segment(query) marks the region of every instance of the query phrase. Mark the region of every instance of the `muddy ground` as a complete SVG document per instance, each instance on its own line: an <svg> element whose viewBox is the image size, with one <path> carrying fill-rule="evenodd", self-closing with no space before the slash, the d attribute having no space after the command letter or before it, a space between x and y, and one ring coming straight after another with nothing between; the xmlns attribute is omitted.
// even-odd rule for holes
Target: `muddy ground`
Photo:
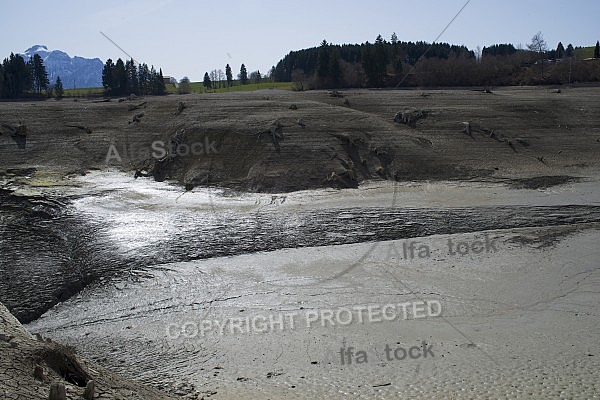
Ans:
<svg viewBox="0 0 600 400"><path fill-rule="evenodd" d="M600 149L600 88L563 89L560 94L544 88L505 88L490 94L475 90L389 91L366 90L341 92L343 97L333 97L326 91L300 93L275 91L154 97L104 101L87 99L33 102L0 102L0 173L34 185L48 185L72 175L109 167L162 179L173 179L190 188L200 185L221 185L243 190L280 192L321 187L354 187L364 180L383 179L399 180L488 178L501 180L530 178L555 177L586 176L586 171L598 170ZM398 112L405 114L405 123L393 121Z"/></svg>
<svg viewBox="0 0 600 400"><path fill-rule="evenodd" d="M491 260L469 260L462 274L454 273L455 261L435 260L441 281L430 283L418 268L413 279L429 294L451 281L448 298L504 302L524 292L534 305L547 296L579 295L576 285L563 283L584 273L595 278L596 270L589 244L597 240L600 151L600 88L563 88L560 93L544 88L505 88L489 93L473 90L347 91L336 97L325 91L299 93L275 91L117 99L69 99L32 102L0 102L0 302L33 330L75 347L104 366L176 396L233 398L256 392L257 397L290 397L298 382L276 377L295 374L312 382L303 393L319 399L357 391L371 399L373 387L384 397L404 391L393 364L383 378L376 368L367 384L354 387L360 374L341 372L334 383L320 381L329 371L307 372L302 349L290 353L283 372L271 368L278 363L263 354L243 363L257 368L249 380L232 369L240 361L227 358L241 350L283 345L288 340L231 342L224 350L216 341L200 359L183 347L152 354L140 360L137 338L119 336L132 327L128 313L114 317L130 325L116 327L105 321L103 308L123 290L122 280L135 289L126 295L139 306L157 293L154 284L192 295L206 294L208 303L221 302L219 295L193 282L207 280L208 289L221 279L228 288L238 281L253 286L269 285L280 269L302 281L322 276L349 278L379 243L403 239L500 231L514 236L506 243L530 246L531 237L543 236L541 252L510 250L508 262L491 263L490 275L469 283L475 269ZM41 354L55 345L43 346L28 337L15 346L0 336L11 353L1 374L0 395L18 397L23 389L33 398L46 398L51 379L61 378ZM555 386L528 376L518 389L507 372L528 369L510 361L502 363L506 370L485 370L500 374L498 392L551 394L596 393L586 348L596 339L583 338L576 361L587 360L585 372L576 372L586 388L568 387L555 372L570 361L550 367ZM469 313L457 313L476 340L453 345L498 352L505 342L477 337L478 325L496 322L494 308L482 320ZM472 377L472 363L450 347L453 358L434 367L430 376L452 375L457 369ZM167 311L159 318L153 314L153 338L142 346L154 352L164 341L164 325L180 311ZM556 338L567 338L569 322L553 314L532 317L543 332L553 325ZM598 326L588 307L594 308L597 300L585 297L573 315L580 316L582 332ZM279 288L257 293L257 303L226 304L233 309L267 310ZM21 388L6 377L34 368L36 360L52 377L36 381L32 370ZM185 366L194 361L206 369L228 370L219 381L216 373L191 375L173 367L173 359ZM358 296L364 304L372 301L374 290L396 298L396 290L387 293L388 276ZM536 339L531 357L538 357L540 374L548 373L545 341ZM342 300L344 295L328 298L318 290L306 294L315 309ZM540 271L539 257L555 271L541 274L535 291L519 286ZM254 283L238 270L258 261L265 278ZM165 310L177 310L199 300L175 297ZM516 266L521 275L500 278L495 271ZM499 338L508 337L516 328L518 321L499 330ZM484 287L471 299L469 290L498 277L498 282ZM298 269L295 263L316 256L308 270ZM475 382L472 391L486 393L488 382ZM453 332L439 329L439 347ZM517 342L532 335L524 323ZM389 264L389 254L381 254L373 262ZM313 332L307 332L299 342L314 342ZM79 396L83 389L74 384L69 396ZM406 390L423 394L426 383ZM386 328L379 332L387 342L393 332ZM459 378L450 377L445 386L455 388ZM139 332L148 332L149 323L141 322ZM214 264L219 268L208 274L203 268ZM103 384L107 394L113 387L116 381ZM147 398L161 398L162 394L147 392ZM89 322L103 328L86 331ZM308 359L309 369L322 362ZM290 283L288 275L280 279L285 287ZM6 326L18 326L5 315ZM350 337L363 338L361 328ZM173 283L159 276L173 274ZM371 282L369 273L358 282ZM235 292L228 301L245 295ZM214 196L215 187L227 189Z"/></svg>

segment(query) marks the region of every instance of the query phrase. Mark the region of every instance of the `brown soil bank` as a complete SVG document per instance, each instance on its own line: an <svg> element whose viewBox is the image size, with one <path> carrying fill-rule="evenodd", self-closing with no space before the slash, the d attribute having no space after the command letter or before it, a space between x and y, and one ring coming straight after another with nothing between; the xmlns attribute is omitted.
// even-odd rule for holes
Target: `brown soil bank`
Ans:
<svg viewBox="0 0 600 400"><path fill-rule="evenodd" d="M598 170L600 149L600 88L563 89L560 93L545 88L506 88L491 93L463 90L417 91L349 91L335 97L324 91L301 93L272 91L137 98L107 101L81 100L0 103L0 172L11 173L23 171L40 184L49 184L70 174L97 168L113 167L156 178L176 180L190 188L200 185L219 185L251 191L289 191L320 187L353 187L367 179L393 179L397 180L493 178L510 180L549 176L548 184L575 176L587 176Z"/></svg>
<svg viewBox="0 0 600 400"><path fill-rule="evenodd" d="M120 377L97 365L84 361L71 350L61 345L39 336L32 337L0 302L0 349L2 356L0 360L0 399L26 399L30 400L41 399L120 399L167 400L173 398L156 390ZM51 391L58 397L50 397Z"/></svg>

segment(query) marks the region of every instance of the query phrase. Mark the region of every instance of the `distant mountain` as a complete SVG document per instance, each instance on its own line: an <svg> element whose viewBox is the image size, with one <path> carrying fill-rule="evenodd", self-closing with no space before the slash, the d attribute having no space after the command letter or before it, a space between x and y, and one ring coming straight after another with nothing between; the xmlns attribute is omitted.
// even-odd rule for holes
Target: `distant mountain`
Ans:
<svg viewBox="0 0 600 400"><path fill-rule="evenodd" d="M89 59L76 56L72 58L66 53L59 50L50 51L45 45L34 45L21 54L26 61L36 53L43 59L49 78L50 83L54 84L58 75L60 77L64 88L85 88L102 87L102 75L103 63L99 58Z"/></svg>

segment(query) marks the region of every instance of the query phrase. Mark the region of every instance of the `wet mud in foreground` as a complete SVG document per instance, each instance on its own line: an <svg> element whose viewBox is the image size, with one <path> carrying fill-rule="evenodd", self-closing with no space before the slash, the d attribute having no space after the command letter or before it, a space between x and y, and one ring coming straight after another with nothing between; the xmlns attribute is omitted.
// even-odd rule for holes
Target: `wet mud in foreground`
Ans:
<svg viewBox="0 0 600 400"><path fill-rule="evenodd" d="M21 322L30 322L57 303L68 299L89 284L112 276L153 269L156 265L290 248L328 246L480 231L532 227L550 227L560 225L574 225L600 222L600 205L427 208L395 207L329 208L314 210L280 211L276 209L247 211L231 210L172 210L148 207L129 222L118 213L128 214L128 204L119 204L109 196L95 201L106 206L105 212L115 213L126 229L145 222L152 226L155 212L170 224L169 230L154 238L148 231L119 238L110 232L115 228L110 220L91 215L73 205L73 199L26 198L3 191L0 195L2 199L0 235L0 299ZM129 241L136 241L135 247L127 246Z"/></svg>
<svg viewBox="0 0 600 400"><path fill-rule="evenodd" d="M600 389L598 385L598 295L599 223L545 228L526 228L423 237L407 240L282 250L167 264L139 276L114 279L99 287L90 287L27 326L33 332L65 341L93 360L113 370L184 399L242 399L249 398L330 399L447 398L481 399L492 398L592 398ZM384 305L415 302L421 299L438 301L443 313L438 317L414 318L383 320L380 313L371 319L364 310L363 322L335 316L338 309L373 306L380 312ZM465 256L449 255L445 252L448 239L455 243L485 241L486 235L494 241L498 251ZM386 357L385 345L392 349L431 346L430 358ZM412 240L429 246L433 254L426 258L401 259L404 245ZM363 257L357 267L332 279L332 273L345 271ZM369 359L357 364L357 352L365 351ZM293 327L284 315L296 313ZM331 323L324 316L327 311L334 313ZM353 363L348 363L348 351L354 351ZM345 350L344 364L340 360L340 348ZM318 317L307 323L309 313Z"/></svg>
<svg viewBox="0 0 600 400"><path fill-rule="evenodd" d="M342 244L383 241L452 233L475 232L487 230L591 223L600 222L600 206L496 207L448 208L335 208L306 212L267 212L245 213L211 211L202 213L189 210L160 210L175 227L172 233L153 239L151 244L142 243L133 250L124 251L109 233L109 227L97 218L91 218L78 210L65 199L23 198L6 193L1 194L4 206L0 211L3 223L0 227L0 252L4 255L0 265L0 299L22 323L32 321L58 302L66 300L91 283L110 276L145 269L152 269L153 265L289 248L327 246ZM118 208L119 204L111 204L112 209Z"/></svg>

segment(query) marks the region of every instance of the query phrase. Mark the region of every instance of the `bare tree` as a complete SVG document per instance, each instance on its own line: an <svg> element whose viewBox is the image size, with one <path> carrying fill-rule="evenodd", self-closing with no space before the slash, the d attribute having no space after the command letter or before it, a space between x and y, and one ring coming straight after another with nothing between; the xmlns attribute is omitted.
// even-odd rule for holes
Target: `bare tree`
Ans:
<svg viewBox="0 0 600 400"><path fill-rule="evenodd" d="M213 88L218 86L218 73L216 69L210 72L210 80L211 80L213 84Z"/></svg>
<svg viewBox="0 0 600 400"><path fill-rule="evenodd" d="M302 69L294 69L292 72L291 76L295 86L294 86L296 90L303 91L304 91L304 87L303 82L306 78L305 77L304 70Z"/></svg>
<svg viewBox="0 0 600 400"><path fill-rule="evenodd" d="M258 84L259 83L260 83L262 77L260 71L257 70L250 73L249 78L252 81Z"/></svg>
<svg viewBox="0 0 600 400"><path fill-rule="evenodd" d="M537 32L533 37L531 43L527 45L527 46L530 51L538 53L540 59L541 65L541 77L543 80L544 68L544 63L545 53L547 52L548 48L546 41L545 41L541 32Z"/></svg>
<svg viewBox="0 0 600 400"><path fill-rule="evenodd" d="M220 68L217 72L217 74L220 88L221 87L224 87L223 82L225 79L225 75L224 73Z"/></svg>
<svg viewBox="0 0 600 400"><path fill-rule="evenodd" d="M178 94L187 94L191 93L191 86L189 78L187 77L188 76L184 77L180 80L179 85L177 89Z"/></svg>

